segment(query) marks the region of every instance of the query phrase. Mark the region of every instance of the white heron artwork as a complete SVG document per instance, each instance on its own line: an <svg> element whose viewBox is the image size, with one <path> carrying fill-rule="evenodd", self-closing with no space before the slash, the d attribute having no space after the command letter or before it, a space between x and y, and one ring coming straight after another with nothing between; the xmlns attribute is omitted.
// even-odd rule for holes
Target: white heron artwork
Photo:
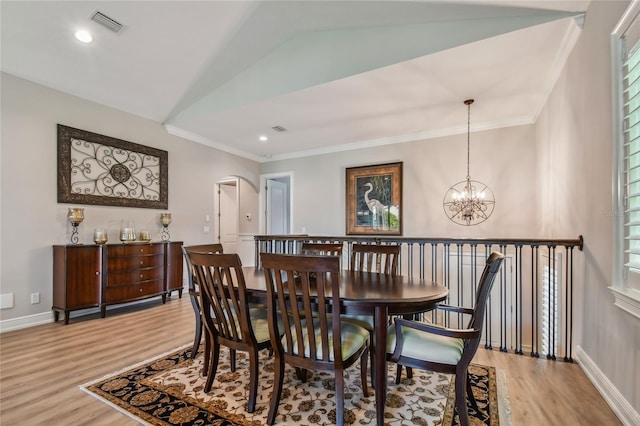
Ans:
<svg viewBox="0 0 640 426"><path fill-rule="evenodd" d="M378 200L369 198L369 194L373 191L373 184L370 182L368 182L363 185L370 187L364 194L364 199L367 206L369 210L372 214L372 227L385 229L388 227L387 218L387 207Z"/></svg>

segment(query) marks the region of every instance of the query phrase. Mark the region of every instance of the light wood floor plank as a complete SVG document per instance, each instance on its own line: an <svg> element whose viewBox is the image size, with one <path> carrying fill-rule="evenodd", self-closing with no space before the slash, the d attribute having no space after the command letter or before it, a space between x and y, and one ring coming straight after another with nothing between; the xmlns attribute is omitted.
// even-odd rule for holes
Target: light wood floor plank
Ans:
<svg viewBox="0 0 640 426"><path fill-rule="evenodd" d="M194 316L188 297L179 298L175 295L164 305L158 300L130 307L108 309L106 319L99 318L98 314L72 319L70 324L65 326L60 322L0 334L0 424L5 425L135 425L139 423L81 391L78 386L191 342L193 338ZM493 351L479 350L474 362L494 366L505 371L512 412L513 425L620 425L619 421L577 365L536 359Z"/></svg>

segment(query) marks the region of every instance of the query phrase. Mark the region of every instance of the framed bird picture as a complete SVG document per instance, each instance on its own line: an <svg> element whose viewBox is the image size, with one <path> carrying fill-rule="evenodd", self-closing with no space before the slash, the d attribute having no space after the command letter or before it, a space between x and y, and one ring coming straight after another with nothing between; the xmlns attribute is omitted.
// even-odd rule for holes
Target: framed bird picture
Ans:
<svg viewBox="0 0 640 426"><path fill-rule="evenodd" d="M385 164L346 168L346 235L392 235L397 236L402 235L402 162Z"/></svg>

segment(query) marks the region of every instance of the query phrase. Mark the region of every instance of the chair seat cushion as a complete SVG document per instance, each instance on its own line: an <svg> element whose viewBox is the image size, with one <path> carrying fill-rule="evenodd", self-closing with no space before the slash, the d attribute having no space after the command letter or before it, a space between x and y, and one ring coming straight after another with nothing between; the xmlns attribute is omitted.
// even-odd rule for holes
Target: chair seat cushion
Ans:
<svg viewBox="0 0 640 426"><path fill-rule="evenodd" d="M268 314L266 308L257 307L249 308L249 317L255 338L258 343L262 343L270 340L270 337L268 325ZM234 320L238 327L239 328L239 320L234 309L231 309ZM282 329L282 321L279 315L278 320L279 329ZM237 332L241 339L242 337L242 332L238 329Z"/></svg>
<svg viewBox="0 0 640 426"><path fill-rule="evenodd" d="M373 315L350 315L346 314L341 316L342 321L347 322L358 325L370 331L374 331L374 319Z"/></svg>
<svg viewBox="0 0 640 426"><path fill-rule="evenodd" d="M341 327L342 360L346 360L365 345L369 336L369 332L364 328L352 323L342 322ZM316 358L322 359L322 344L320 338L320 327L318 319L314 319L313 324L315 331L315 336L317 348ZM305 357L310 357L309 349L306 319L301 321L303 328L303 337L305 340ZM331 324L328 324L329 328L329 352L330 360L334 361L333 350L333 334L331 328ZM291 331L293 339L293 351L297 356L298 350L297 337L293 325ZM286 337L282 338L283 347L287 350Z"/></svg>
<svg viewBox="0 0 640 426"><path fill-rule="evenodd" d="M464 347L464 343L462 339L442 336L406 327L402 327L402 335L403 343L402 356L425 361L445 364L456 365L461 358ZM388 328L387 352L392 353L395 351L396 341L395 325Z"/></svg>
<svg viewBox="0 0 640 426"><path fill-rule="evenodd" d="M257 342L260 343L270 340L270 337L268 325L268 319L267 310L263 308L250 308L249 313L250 319L255 337Z"/></svg>

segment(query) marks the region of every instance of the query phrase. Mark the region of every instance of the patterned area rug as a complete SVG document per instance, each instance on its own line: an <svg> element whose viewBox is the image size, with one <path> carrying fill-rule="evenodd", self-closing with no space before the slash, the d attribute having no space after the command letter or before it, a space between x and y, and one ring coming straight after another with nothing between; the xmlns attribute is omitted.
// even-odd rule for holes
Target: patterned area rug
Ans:
<svg viewBox="0 0 640 426"><path fill-rule="evenodd" d="M86 392L109 404L143 424L158 425L262 425L266 423L273 381L273 360L265 350L260 353L260 373L258 399L254 414L245 411L248 395L248 358L245 353L237 352L237 371L231 373L227 350L223 348L212 391L207 395L203 390L206 379L201 375L203 354L191 361L189 348L183 348L94 381L80 387ZM414 370L413 379L404 377L400 385L395 384L395 365L389 363L388 393L385 412L385 425L449 425L454 415L454 424L458 424L457 414L454 414L452 376L418 370ZM287 425L297 423L308 425L324 425L335 424L334 381L332 373L313 372L305 384L298 380L293 369L287 366L283 395L279 407L276 424ZM480 408L476 411L469 407L471 425L509 426L510 422L508 414L508 402L503 383L499 387L495 368L472 364L470 371L474 395ZM371 388L369 397L364 397L360 385L359 364L345 371L345 424L376 425L375 398Z"/></svg>

